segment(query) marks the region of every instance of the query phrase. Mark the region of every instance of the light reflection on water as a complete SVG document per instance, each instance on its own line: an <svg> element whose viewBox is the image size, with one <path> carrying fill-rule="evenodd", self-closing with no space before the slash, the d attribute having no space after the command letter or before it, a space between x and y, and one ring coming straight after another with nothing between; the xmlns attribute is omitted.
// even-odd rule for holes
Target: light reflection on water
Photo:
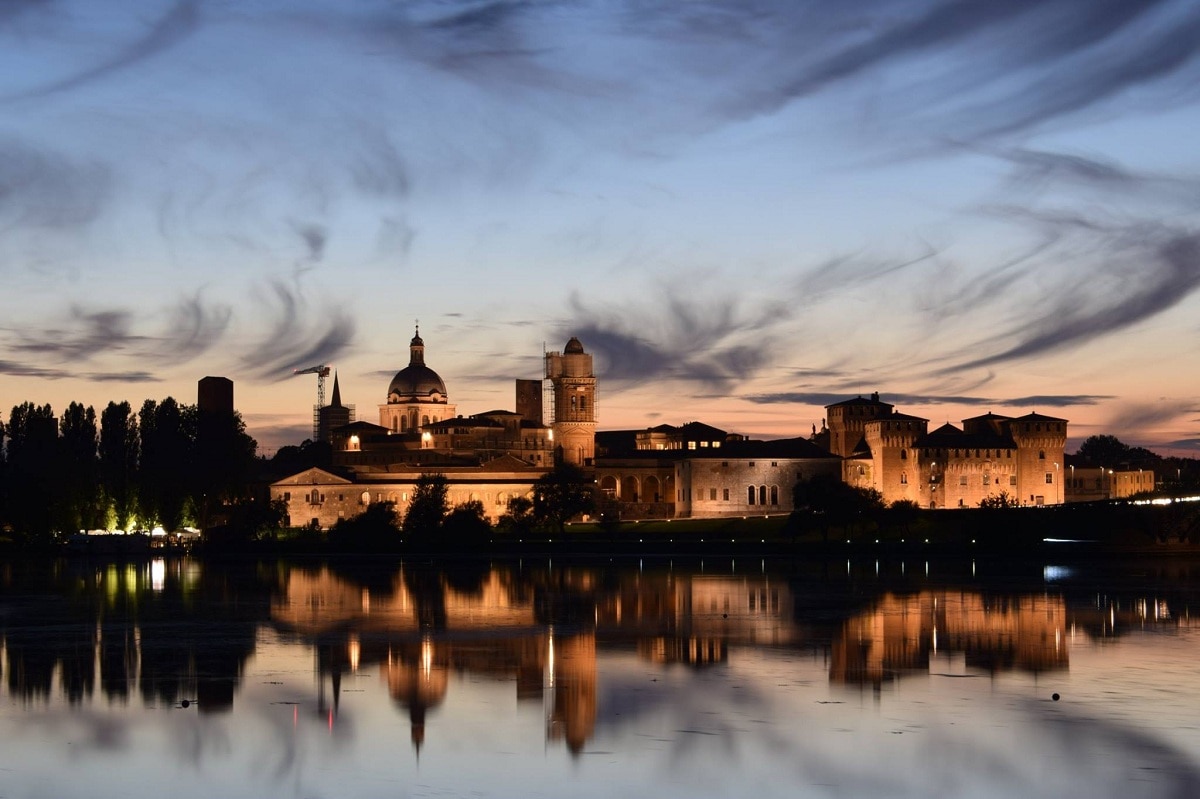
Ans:
<svg viewBox="0 0 1200 799"><path fill-rule="evenodd" d="M1200 734L1195 724L1200 636L1191 614L1200 581L1186 564L1049 569L1037 563L989 576L983 564L879 563L770 563L738 572L732 563L584 563L244 565L220 566L173 560L133 564L7 564L0 568L3 696L0 712L0 793L6 796L562 796L1013 796L1200 796Z"/></svg>

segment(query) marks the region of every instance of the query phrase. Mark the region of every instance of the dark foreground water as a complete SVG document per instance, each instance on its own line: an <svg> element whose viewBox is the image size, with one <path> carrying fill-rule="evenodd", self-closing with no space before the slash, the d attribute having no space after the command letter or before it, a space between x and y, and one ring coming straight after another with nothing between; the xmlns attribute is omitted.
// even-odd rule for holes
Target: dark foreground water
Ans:
<svg viewBox="0 0 1200 799"><path fill-rule="evenodd" d="M724 561L607 562L210 564L183 559L127 564L73 562L0 564L0 797L677 797L774 796L800 797L1200 797L1200 635L1192 613L1200 610L1200 565L1175 561L1086 565L893 562Z"/></svg>

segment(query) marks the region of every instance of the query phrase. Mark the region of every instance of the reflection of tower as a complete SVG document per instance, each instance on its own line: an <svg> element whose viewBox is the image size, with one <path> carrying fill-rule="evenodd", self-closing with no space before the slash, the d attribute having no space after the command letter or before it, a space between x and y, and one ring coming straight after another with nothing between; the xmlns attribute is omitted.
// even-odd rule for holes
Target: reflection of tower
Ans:
<svg viewBox="0 0 1200 799"><path fill-rule="evenodd" d="M318 408L318 441L332 442L331 430L346 425L353 421L355 417L355 409L351 406L342 406L338 377L335 372L330 405Z"/></svg>
<svg viewBox="0 0 1200 799"><path fill-rule="evenodd" d="M448 685L447 665L442 657L435 662L434 643L426 637L421 643L417 663L405 662L402 657L389 652L383 675L387 682L390 695L396 702L409 711L411 727L411 740L418 755L425 736L425 720L427 711L439 705L444 700Z"/></svg>
<svg viewBox="0 0 1200 799"><path fill-rule="evenodd" d="M595 435L595 396L596 380L593 368L593 357L585 352L583 346L575 336L566 343L563 353L547 353L545 357L545 376L552 384L552 427L556 449L563 461L579 466L589 466L593 464Z"/></svg>
<svg viewBox="0 0 1200 799"><path fill-rule="evenodd" d="M579 754L594 731L596 716L597 694L596 665L596 640L593 632L564 638L550 636L547 667L550 686L553 692L547 735L553 740L564 739L571 753Z"/></svg>

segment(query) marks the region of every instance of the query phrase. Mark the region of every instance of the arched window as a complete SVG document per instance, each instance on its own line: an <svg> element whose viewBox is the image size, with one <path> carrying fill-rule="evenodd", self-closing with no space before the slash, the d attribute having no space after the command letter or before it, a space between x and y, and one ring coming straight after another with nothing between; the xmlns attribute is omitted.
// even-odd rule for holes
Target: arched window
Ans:
<svg viewBox="0 0 1200 799"><path fill-rule="evenodd" d="M392 431L395 432L397 431L397 420L395 416L393 416L392 419Z"/></svg>
<svg viewBox="0 0 1200 799"><path fill-rule="evenodd" d="M770 504L773 506L777 506L779 503L779 493L777 484L770 487Z"/></svg>
<svg viewBox="0 0 1200 799"><path fill-rule="evenodd" d="M430 419L428 415L424 415L423 417L422 415L422 426L426 426L430 424Z"/></svg>
<svg viewBox="0 0 1200 799"><path fill-rule="evenodd" d="M902 449L900 453L900 459L903 460L907 460L908 456L907 455L907 451L903 449Z"/></svg>
<svg viewBox="0 0 1200 799"><path fill-rule="evenodd" d="M748 487L747 501L749 505L754 505L755 503L756 494L755 487L752 485Z"/></svg>
<svg viewBox="0 0 1200 799"><path fill-rule="evenodd" d="M1039 460L1045 460L1045 452L1040 450L1038 456Z"/></svg>
<svg viewBox="0 0 1200 799"><path fill-rule="evenodd" d="M586 411L587 401L586 396L579 396L579 409L581 412Z"/></svg>
<svg viewBox="0 0 1200 799"><path fill-rule="evenodd" d="M578 399L576 396L572 395L570 400L571 410L576 412L578 403Z"/></svg>
<svg viewBox="0 0 1200 799"><path fill-rule="evenodd" d="M767 505L767 488L765 485L759 487L759 505Z"/></svg>
<svg viewBox="0 0 1200 799"><path fill-rule="evenodd" d="M901 472L900 477L900 483L903 485L907 485L908 481L906 472Z"/></svg>
<svg viewBox="0 0 1200 799"><path fill-rule="evenodd" d="M400 418L400 431L403 432L407 431L408 425L408 421L406 416Z"/></svg>

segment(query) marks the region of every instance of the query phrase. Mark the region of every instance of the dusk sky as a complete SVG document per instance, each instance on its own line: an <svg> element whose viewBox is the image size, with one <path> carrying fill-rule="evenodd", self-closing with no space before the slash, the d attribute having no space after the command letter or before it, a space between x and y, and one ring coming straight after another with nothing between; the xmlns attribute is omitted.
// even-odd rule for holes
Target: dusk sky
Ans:
<svg viewBox="0 0 1200 799"><path fill-rule="evenodd" d="M55 406L168 397L194 403L198 377L229 376L250 432L265 451L309 437L317 381L292 369L331 363L359 419L375 422L391 375L406 364L415 322L460 414L514 407L513 379L541 377L543 349L560 350L572 334L596 355L600 430L697 421L761 437L808 435L827 403L870 392L937 425L984 413L1043 413L1071 420L1069 449L1094 432L1181 455L1200 451L1200 5L1193 0L1041 0L840 3L784 0L490 2L346 0L0 0L0 410L26 400Z"/></svg>

